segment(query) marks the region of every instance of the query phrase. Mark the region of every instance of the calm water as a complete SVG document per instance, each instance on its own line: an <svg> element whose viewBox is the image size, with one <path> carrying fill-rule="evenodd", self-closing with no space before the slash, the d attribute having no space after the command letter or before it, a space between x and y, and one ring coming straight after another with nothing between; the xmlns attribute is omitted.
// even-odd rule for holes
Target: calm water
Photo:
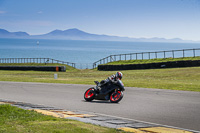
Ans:
<svg viewBox="0 0 200 133"><path fill-rule="evenodd" d="M122 42L100 41L89 41L55 40L44 40L24 39L0 39L0 58L50 58L59 60L64 61L76 63L80 65L79 67L85 67L84 63L85 64L90 65L96 61L107 56L115 54L122 54L129 53L158 51L171 50L183 49L200 48L200 44L190 43L163 43L141 42ZM37 41L39 41L39 45L37 45Z"/></svg>

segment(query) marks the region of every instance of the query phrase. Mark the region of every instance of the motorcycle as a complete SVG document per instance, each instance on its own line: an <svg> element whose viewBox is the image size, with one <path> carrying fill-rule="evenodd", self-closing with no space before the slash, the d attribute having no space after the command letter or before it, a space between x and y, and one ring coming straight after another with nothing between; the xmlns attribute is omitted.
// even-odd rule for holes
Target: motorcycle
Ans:
<svg viewBox="0 0 200 133"><path fill-rule="evenodd" d="M84 99L87 101L91 101L95 99L98 100L110 100L111 103L117 103L122 99L124 94L123 95L123 91L125 91L124 85L123 84L121 80L117 80L116 82L112 82L108 77L107 81L108 80L105 84L102 84L97 81L94 81L96 85L96 87L92 87L86 90L86 92L84 94Z"/></svg>

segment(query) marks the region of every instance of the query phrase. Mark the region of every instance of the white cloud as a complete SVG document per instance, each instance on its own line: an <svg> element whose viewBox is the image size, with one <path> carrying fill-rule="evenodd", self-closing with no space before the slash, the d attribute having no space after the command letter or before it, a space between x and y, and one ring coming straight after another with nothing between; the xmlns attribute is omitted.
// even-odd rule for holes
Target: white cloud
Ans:
<svg viewBox="0 0 200 133"><path fill-rule="evenodd" d="M2 25L5 25L10 26L8 25L13 26L17 26L15 27L24 26L22 27L29 26L27 27L31 26L36 27L42 26L46 26L46 27L54 25L54 23L50 21L46 21L32 20L26 20L22 21L15 21L15 23L14 23L10 21L0 21L1 26Z"/></svg>
<svg viewBox="0 0 200 133"><path fill-rule="evenodd" d="M39 26L52 26L54 23L50 21L44 21L34 20L32 21L28 20L26 21L18 22L21 23L23 26L23 24L26 25Z"/></svg>
<svg viewBox="0 0 200 133"><path fill-rule="evenodd" d="M0 14L5 14L7 12L5 11L1 11L0 9Z"/></svg>
<svg viewBox="0 0 200 133"><path fill-rule="evenodd" d="M40 14L44 13L41 11L36 12L39 14Z"/></svg>

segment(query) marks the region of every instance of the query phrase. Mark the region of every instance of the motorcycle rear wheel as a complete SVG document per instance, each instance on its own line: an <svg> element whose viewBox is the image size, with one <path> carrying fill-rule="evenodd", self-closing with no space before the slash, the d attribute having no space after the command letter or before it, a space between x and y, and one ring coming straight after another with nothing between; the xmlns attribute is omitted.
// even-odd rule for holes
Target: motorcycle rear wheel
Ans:
<svg viewBox="0 0 200 133"><path fill-rule="evenodd" d="M94 88L90 88L87 90L86 91L84 94L84 99L87 101L92 101L95 97L95 93Z"/></svg>
<svg viewBox="0 0 200 133"><path fill-rule="evenodd" d="M119 91L114 91L110 96L110 102L113 103L118 103L123 97L123 92L118 90Z"/></svg>

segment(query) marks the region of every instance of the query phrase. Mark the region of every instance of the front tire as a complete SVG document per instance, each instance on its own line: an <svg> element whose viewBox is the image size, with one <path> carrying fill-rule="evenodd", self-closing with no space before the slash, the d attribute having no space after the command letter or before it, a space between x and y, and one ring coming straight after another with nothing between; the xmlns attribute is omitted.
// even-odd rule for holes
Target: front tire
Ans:
<svg viewBox="0 0 200 133"><path fill-rule="evenodd" d="M84 94L84 99L87 101L92 101L95 97L95 92L94 88L90 88L87 90L86 91Z"/></svg>
<svg viewBox="0 0 200 133"><path fill-rule="evenodd" d="M119 91L114 91L110 96L110 102L113 103L118 103L123 97L123 92L118 90Z"/></svg>

